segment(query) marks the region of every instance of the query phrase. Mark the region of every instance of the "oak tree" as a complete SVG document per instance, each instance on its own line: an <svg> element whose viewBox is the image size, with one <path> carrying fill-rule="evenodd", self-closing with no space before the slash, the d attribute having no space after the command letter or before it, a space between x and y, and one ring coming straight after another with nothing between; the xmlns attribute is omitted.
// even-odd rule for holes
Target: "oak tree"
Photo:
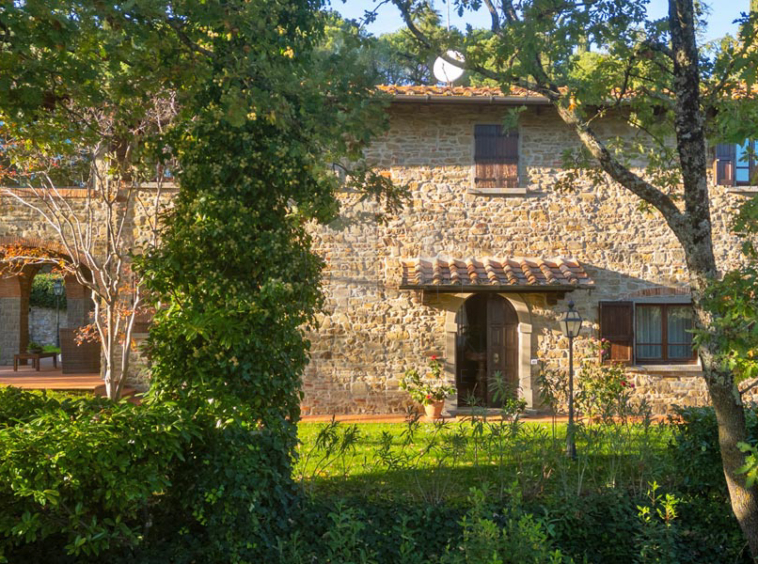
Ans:
<svg viewBox="0 0 758 564"><path fill-rule="evenodd" d="M756 65L758 54L755 38L758 13L742 14L739 37L704 46L699 39L707 19L702 4L693 0L669 0L667 16L657 21L647 17L646 2L547 0L453 0L457 11L485 10L491 23L488 35L441 31L426 33L420 23L435 16L425 0L392 0L420 45L430 52L442 53L453 47L466 55L466 69L501 86L506 92L515 85L547 98L562 121L574 131L581 149L566 157L573 172L564 177L563 187L580 179L583 173L605 174L638 197L645 208L652 210L665 222L684 250L697 329L709 333L724 330L718 313L704 297L710 285L719 279L719 268L714 255L708 181L709 160L708 139L735 142L758 136L756 129ZM733 509L754 556L758 557L758 494L739 471L745 460L737 445L746 438L745 415L734 372L723 362L718 339L704 339L697 350L719 426L719 442L725 475ZM625 118L636 131L648 134L647 149L642 151L650 163L645 173L635 170L610 139L602 137L596 126L598 119L615 112Z"/></svg>

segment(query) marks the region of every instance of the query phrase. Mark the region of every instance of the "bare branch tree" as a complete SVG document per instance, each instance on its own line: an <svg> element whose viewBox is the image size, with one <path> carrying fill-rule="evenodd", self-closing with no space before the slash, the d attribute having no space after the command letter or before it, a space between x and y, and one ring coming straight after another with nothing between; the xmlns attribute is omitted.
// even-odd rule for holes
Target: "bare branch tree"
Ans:
<svg viewBox="0 0 758 564"><path fill-rule="evenodd" d="M51 154L48 148L29 147L6 138L3 156L13 164L4 180L12 179L15 185L0 188L0 192L33 212L42 222L54 245L52 249L33 250L21 248L3 248L4 272L13 275L27 265L49 264L73 278L87 291L94 309L90 326L80 331L80 339L94 338L101 343L106 396L115 400L120 399L133 355L135 324L144 311L140 277L133 269L133 256L158 244L161 212L167 204L166 183L170 182L171 160L146 156L142 146L148 136L161 135L176 114L173 95L152 101L152 107L138 123L126 130L118 128L113 118L106 111L80 110L97 134L96 140L73 148L68 155Z"/></svg>

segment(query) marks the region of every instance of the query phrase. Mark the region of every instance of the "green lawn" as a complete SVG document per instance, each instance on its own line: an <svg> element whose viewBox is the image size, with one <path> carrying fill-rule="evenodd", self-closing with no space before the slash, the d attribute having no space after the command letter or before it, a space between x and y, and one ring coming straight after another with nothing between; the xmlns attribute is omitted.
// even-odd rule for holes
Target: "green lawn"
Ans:
<svg viewBox="0 0 758 564"><path fill-rule="evenodd" d="M580 494L584 491L618 486L644 491L653 480L664 482L672 476L670 458L666 448L672 431L667 425L615 424L580 426L577 431L578 458L573 462L564 456L566 425L559 424L555 428L549 423L523 423L478 421L441 424L428 423L354 424L300 423L299 430L301 443L295 475L309 492L385 498L402 498L435 502L465 499L471 487L487 484L495 495L504 495L515 485L526 498L551 493Z"/></svg>

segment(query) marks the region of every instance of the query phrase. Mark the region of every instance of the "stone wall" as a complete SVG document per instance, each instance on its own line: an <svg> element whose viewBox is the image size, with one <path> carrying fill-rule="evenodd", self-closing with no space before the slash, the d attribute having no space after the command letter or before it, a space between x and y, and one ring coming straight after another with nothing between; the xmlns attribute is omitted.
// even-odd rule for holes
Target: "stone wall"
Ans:
<svg viewBox="0 0 758 564"><path fill-rule="evenodd" d="M381 224L374 220L376 209L353 194L343 193L343 216L331 226L313 229L314 245L327 264L323 275L325 306L317 327L308 332L312 343L311 361L304 376L304 414L403 412L410 403L408 395L397 387L406 368L423 368L432 353L444 358L446 379L454 383L456 315L470 294L439 294L399 289L403 260L424 257L572 257L580 261L595 282L593 290L579 290L563 295L537 293L503 294L518 312L519 378L521 390L532 408L540 408L537 359L561 368L567 366L568 342L558 331L557 320L571 298L585 320L584 336L597 335L598 301L656 294L679 296L687 281L683 252L658 213L640 211L638 199L611 181L596 186L582 180L571 193L554 190L564 150L578 146L574 135L550 108L532 108L519 115L520 172L522 193L484 195L473 193L474 124L501 123L508 109L500 106L393 105L389 110L392 124L386 136L372 145L366 157L410 192L403 212ZM632 372L638 395L649 399L660 413L673 403L699 404L707 399L697 370L676 369L663 375L638 368ZM22 312L29 304L19 281L0 281L0 321L7 330L0 331L0 364L8 362L27 330ZM711 190L715 248L721 269L731 268L740 263L739 247L728 231L729 221L745 196L714 185ZM29 209L6 197L0 197L0 239L19 238L44 242L55 241L55 234ZM135 209L130 216L127 229L136 248L147 235L145 219ZM635 137L620 120L607 119L597 126L603 136ZM137 359L130 382L143 389L147 383L144 357ZM68 317L84 317L84 295L69 308ZM448 402L448 412L455 409L456 397Z"/></svg>
<svg viewBox="0 0 758 564"><path fill-rule="evenodd" d="M502 294L520 309L520 383L533 408L541 406L536 383L538 368L531 359L547 360L556 366L567 366L567 340L558 333L557 319L572 299L585 320L584 335L597 335L598 301L654 294L680 296L688 281L682 249L657 212L640 212L640 200L612 181L594 187L590 182L579 182L572 193L553 189L564 150L578 146L574 135L550 108L530 109L520 115L520 177L524 194L484 195L473 194L473 130L476 123L501 123L507 109L491 106L447 106L418 104L392 106L390 131L367 153L370 160L411 192L403 212L382 225L372 221L372 205L357 203L354 195L344 194L345 218L329 227L314 229L315 246L327 263L324 278L326 304L319 328L311 333L312 359L305 376L304 413L363 413L403 411L409 400L397 385L407 367L423 368L430 354L445 356L445 374L452 384L455 377L455 347L450 336L456 331L456 314L467 295L440 295L400 289L402 260L420 257L573 257L580 261L595 282L594 290L576 290L562 297L543 294ZM739 247L728 231L729 220L745 197L714 185L711 192L716 256L721 268L732 268L741 262ZM685 371L664 377L640 375L639 393L655 398L661 409L680 397L683 403L705 402L702 383L693 371ZM620 120L608 119L598 125L602 136L634 136ZM454 408L455 397L447 406Z"/></svg>
<svg viewBox="0 0 758 564"><path fill-rule="evenodd" d="M57 341L56 337L57 317L57 313L55 309L32 306L29 310L29 324L30 340L43 345L55 345ZM64 309L60 311L60 327L66 326L67 311Z"/></svg>

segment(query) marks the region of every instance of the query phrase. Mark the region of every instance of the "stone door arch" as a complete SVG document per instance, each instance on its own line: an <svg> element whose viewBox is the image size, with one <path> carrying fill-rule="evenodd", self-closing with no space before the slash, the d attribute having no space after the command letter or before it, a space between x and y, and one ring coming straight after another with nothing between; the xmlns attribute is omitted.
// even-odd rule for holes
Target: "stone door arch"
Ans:
<svg viewBox="0 0 758 564"><path fill-rule="evenodd" d="M497 295L505 299L515 312L518 322L515 333L516 341L515 354L516 376L518 383L518 393L527 403L528 408L535 407L536 396L534 392L536 386L533 382L531 361L533 346L531 313L528 303L521 294L511 293L498 293ZM458 360L458 339L459 316L461 308L467 299L474 295L473 293L457 293L441 295L439 305L446 310L445 335L445 375L447 383L454 384L456 380L456 368ZM458 395L454 394L446 400L446 411L450 413L455 412L458 408L459 400Z"/></svg>
<svg viewBox="0 0 758 564"><path fill-rule="evenodd" d="M474 405L493 407L501 406L506 397L516 394L519 386L518 373L518 318L514 308L506 298L494 293L481 293L468 298L460 308L457 317L456 383L459 407Z"/></svg>

